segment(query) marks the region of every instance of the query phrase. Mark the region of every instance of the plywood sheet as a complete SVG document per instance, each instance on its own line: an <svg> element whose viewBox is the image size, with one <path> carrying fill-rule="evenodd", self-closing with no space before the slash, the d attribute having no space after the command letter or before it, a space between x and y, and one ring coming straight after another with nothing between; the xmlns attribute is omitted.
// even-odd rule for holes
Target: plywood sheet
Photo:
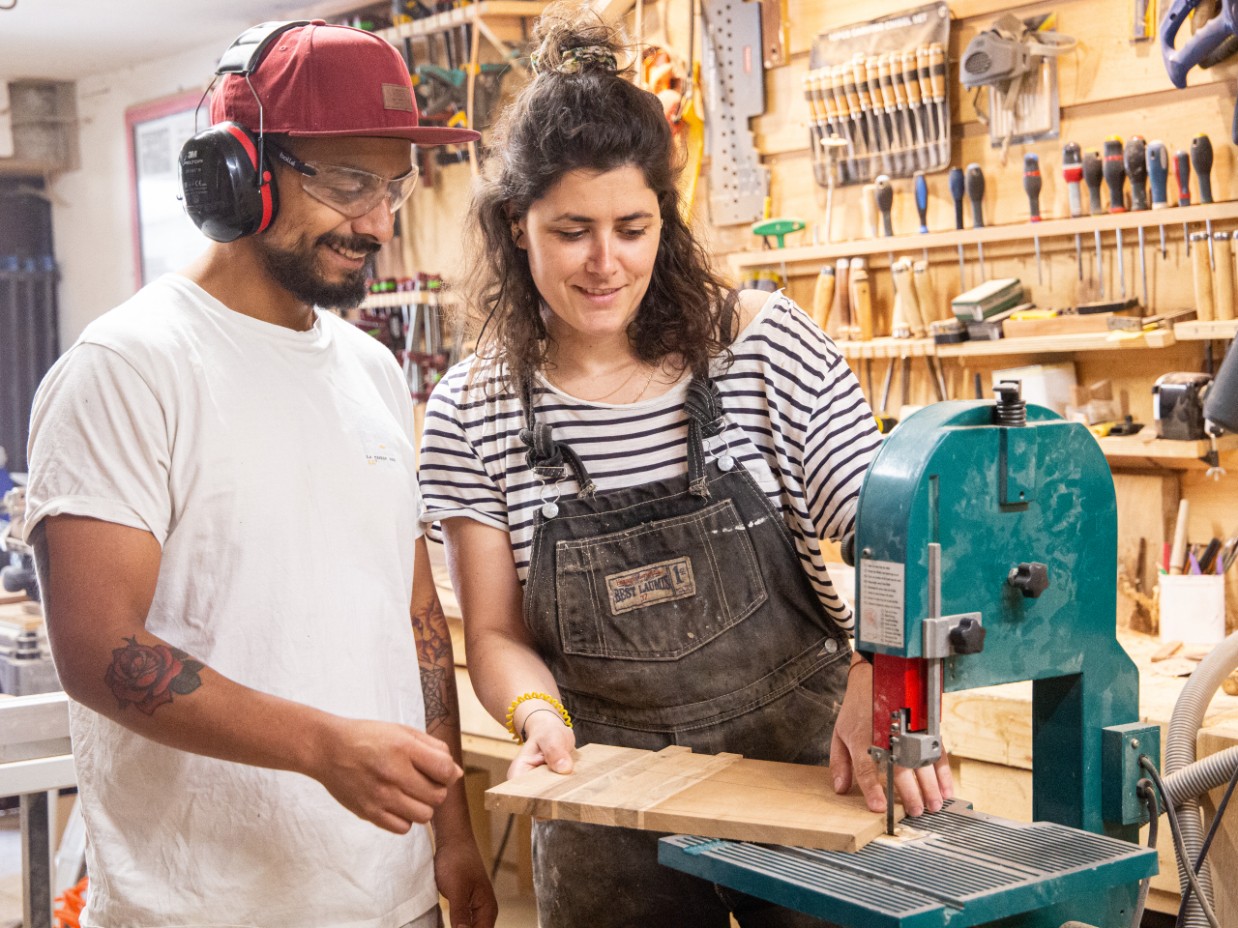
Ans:
<svg viewBox="0 0 1238 928"><path fill-rule="evenodd" d="M656 831L683 832L710 837L855 852L884 832L884 816L870 812L858 790L842 797L834 794L827 768L746 759L734 754L698 755L683 747L670 747L658 752L591 743L576 752L576 769L571 775L558 775L543 767L487 791L487 809L547 818Z"/></svg>

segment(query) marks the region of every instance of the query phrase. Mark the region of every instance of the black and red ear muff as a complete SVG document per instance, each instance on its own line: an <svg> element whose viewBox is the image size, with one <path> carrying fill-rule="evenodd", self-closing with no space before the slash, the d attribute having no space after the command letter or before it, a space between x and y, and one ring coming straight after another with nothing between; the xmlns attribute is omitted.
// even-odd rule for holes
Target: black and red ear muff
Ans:
<svg viewBox="0 0 1238 928"><path fill-rule="evenodd" d="M273 223L278 211L278 197L270 162L266 157L261 137L238 123L227 121L213 125L184 144L179 157L179 172L185 209L191 220L210 239L223 243L265 231ZM266 51L281 34L297 27L309 25L309 20L262 23L243 32L224 53L216 70L216 77L230 75L248 76L258 67ZM258 100L260 121L262 109Z"/></svg>
<svg viewBox="0 0 1238 928"><path fill-rule="evenodd" d="M180 178L186 212L198 228L209 238L217 242L225 243L266 230L274 220L278 209L278 196L269 161L260 151L260 140L244 127L234 122L223 122L210 127L184 144L179 159Z"/></svg>

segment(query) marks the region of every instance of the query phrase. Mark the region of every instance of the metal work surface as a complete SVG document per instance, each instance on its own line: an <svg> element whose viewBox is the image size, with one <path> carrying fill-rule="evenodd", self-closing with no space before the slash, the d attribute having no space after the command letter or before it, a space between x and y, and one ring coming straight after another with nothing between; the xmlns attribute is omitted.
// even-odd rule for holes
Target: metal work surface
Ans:
<svg viewBox="0 0 1238 928"><path fill-rule="evenodd" d="M854 854L731 842L681 835L660 840L660 863L840 924L860 928L926 928L933 925L962 928L1039 911L1074 898L1103 896L1101 889L1135 882L1156 871L1156 853L1128 842L1049 823L1018 823L973 811L967 803L954 800L940 812L914 819L914 829L927 833L923 839L879 839ZM1041 924L1016 920L1010 924Z"/></svg>

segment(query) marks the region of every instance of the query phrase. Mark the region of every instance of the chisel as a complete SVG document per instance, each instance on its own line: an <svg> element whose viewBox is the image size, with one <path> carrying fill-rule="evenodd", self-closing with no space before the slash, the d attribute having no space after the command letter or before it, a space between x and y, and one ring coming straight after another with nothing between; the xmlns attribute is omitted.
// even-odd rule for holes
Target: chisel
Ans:
<svg viewBox="0 0 1238 928"><path fill-rule="evenodd" d="M965 193L965 186L964 173L961 168L955 167L948 172L948 185L954 203L955 211L956 230L962 230L964 226L964 219L963 204ZM964 247L961 241L957 245L960 273L960 292L967 290L966 283Z"/></svg>
<svg viewBox="0 0 1238 928"><path fill-rule="evenodd" d="M1099 153L1094 150L1090 150L1084 155L1082 172L1084 181L1088 189L1090 211L1095 217L1103 212L1101 189L1103 181L1103 164ZM1104 299L1104 279L1101 231L1095 228L1094 235L1095 256L1099 297Z"/></svg>
<svg viewBox="0 0 1238 928"><path fill-rule="evenodd" d="M1178 189L1178 205L1182 207L1189 206L1191 202L1189 183L1190 173L1190 158L1187 152L1179 149L1175 154L1175 171ZM1187 257L1190 257L1190 236L1188 224L1184 221L1183 225L1184 239Z"/></svg>
<svg viewBox="0 0 1238 928"><path fill-rule="evenodd" d="M1103 173L1110 192L1109 213L1126 213L1125 196L1125 177L1124 156L1122 140L1116 136L1112 136L1104 142L1103 155ZM1117 250L1117 271L1119 278L1119 290L1121 299L1126 300L1126 290L1122 229L1115 229Z"/></svg>
<svg viewBox="0 0 1238 928"><path fill-rule="evenodd" d="M1196 174L1200 192L1200 203L1209 204L1213 202L1210 184L1210 174L1213 163L1213 149L1209 137L1205 134L1200 134L1193 139L1191 145L1191 162ZM1212 250L1212 224L1211 219L1206 219L1205 223L1208 236L1210 263L1215 266Z"/></svg>
<svg viewBox="0 0 1238 928"><path fill-rule="evenodd" d="M972 163L967 166L965 177L966 193L972 205L973 221L973 226L978 229L984 227L983 212L983 199L985 191L985 181L982 169L978 163ZM977 246L980 271L982 281L987 279L984 257L983 243L978 241Z"/></svg>
<svg viewBox="0 0 1238 928"><path fill-rule="evenodd" d="M1168 154L1167 147L1163 141L1155 140L1147 146L1147 169L1151 190L1151 204L1153 211L1169 208L1168 195ZM1163 221L1158 224L1160 249L1162 260L1167 257L1165 232L1165 225Z"/></svg>
<svg viewBox="0 0 1238 928"><path fill-rule="evenodd" d="M1069 207L1069 213L1072 218L1082 217L1082 201L1080 185L1082 178L1081 146L1071 141L1063 147L1063 174L1067 183ZM1083 272L1081 242L1081 233L1076 233L1074 237L1079 281L1083 281Z"/></svg>
<svg viewBox="0 0 1238 928"><path fill-rule="evenodd" d="M1030 221L1034 226L1041 221L1039 198L1042 187L1042 181L1038 155L1029 152L1024 158L1023 186L1029 202ZM1042 259L1039 236L1034 230L1033 237L1035 254L1036 258L1038 283L1043 285Z"/></svg>
<svg viewBox="0 0 1238 928"><path fill-rule="evenodd" d="M1131 211L1148 210L1147 177L1148 179L1146 142L1141 136L1135 135L1127 142L1124 151L1124 165L1131 189ZM1138 262L1141 281L1142 304L1145 309L1149 306L1147 277L1145 228L1142 224L1137 228L1138 248Z"/></svg>

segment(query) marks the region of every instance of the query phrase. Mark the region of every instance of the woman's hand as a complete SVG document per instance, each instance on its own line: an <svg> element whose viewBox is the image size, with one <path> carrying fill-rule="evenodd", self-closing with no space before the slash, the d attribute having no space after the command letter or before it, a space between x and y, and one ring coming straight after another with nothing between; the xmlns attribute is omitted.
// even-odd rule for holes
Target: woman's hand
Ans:
<svg viewBox="0 0 1238 928"><path fill-rule="evenodd" d="M507 771L509 780L545 764L556 773L570 774L574 767L573 753L575 746L575 734L565 724L557 712L548 709L547 711L533 711L524 716L523 729L526 740Z"/></svg>
<svg viewBox="0 0 1238 928"><path fill-rule="evenodd" d="M836 794L848 793L854 781L858 782L869 809L874 812L885 812L887 800L878 770L867 750L872 741L872 665L854 657L842 706L835 727L831 745L831 768ZM906 813L911 816L921 815L926 809L932 812L940 810L944 801L953 797L953 783L947 755L943 749L941 756L934 764L917 769L895 767L895 788Z"/></svg>

